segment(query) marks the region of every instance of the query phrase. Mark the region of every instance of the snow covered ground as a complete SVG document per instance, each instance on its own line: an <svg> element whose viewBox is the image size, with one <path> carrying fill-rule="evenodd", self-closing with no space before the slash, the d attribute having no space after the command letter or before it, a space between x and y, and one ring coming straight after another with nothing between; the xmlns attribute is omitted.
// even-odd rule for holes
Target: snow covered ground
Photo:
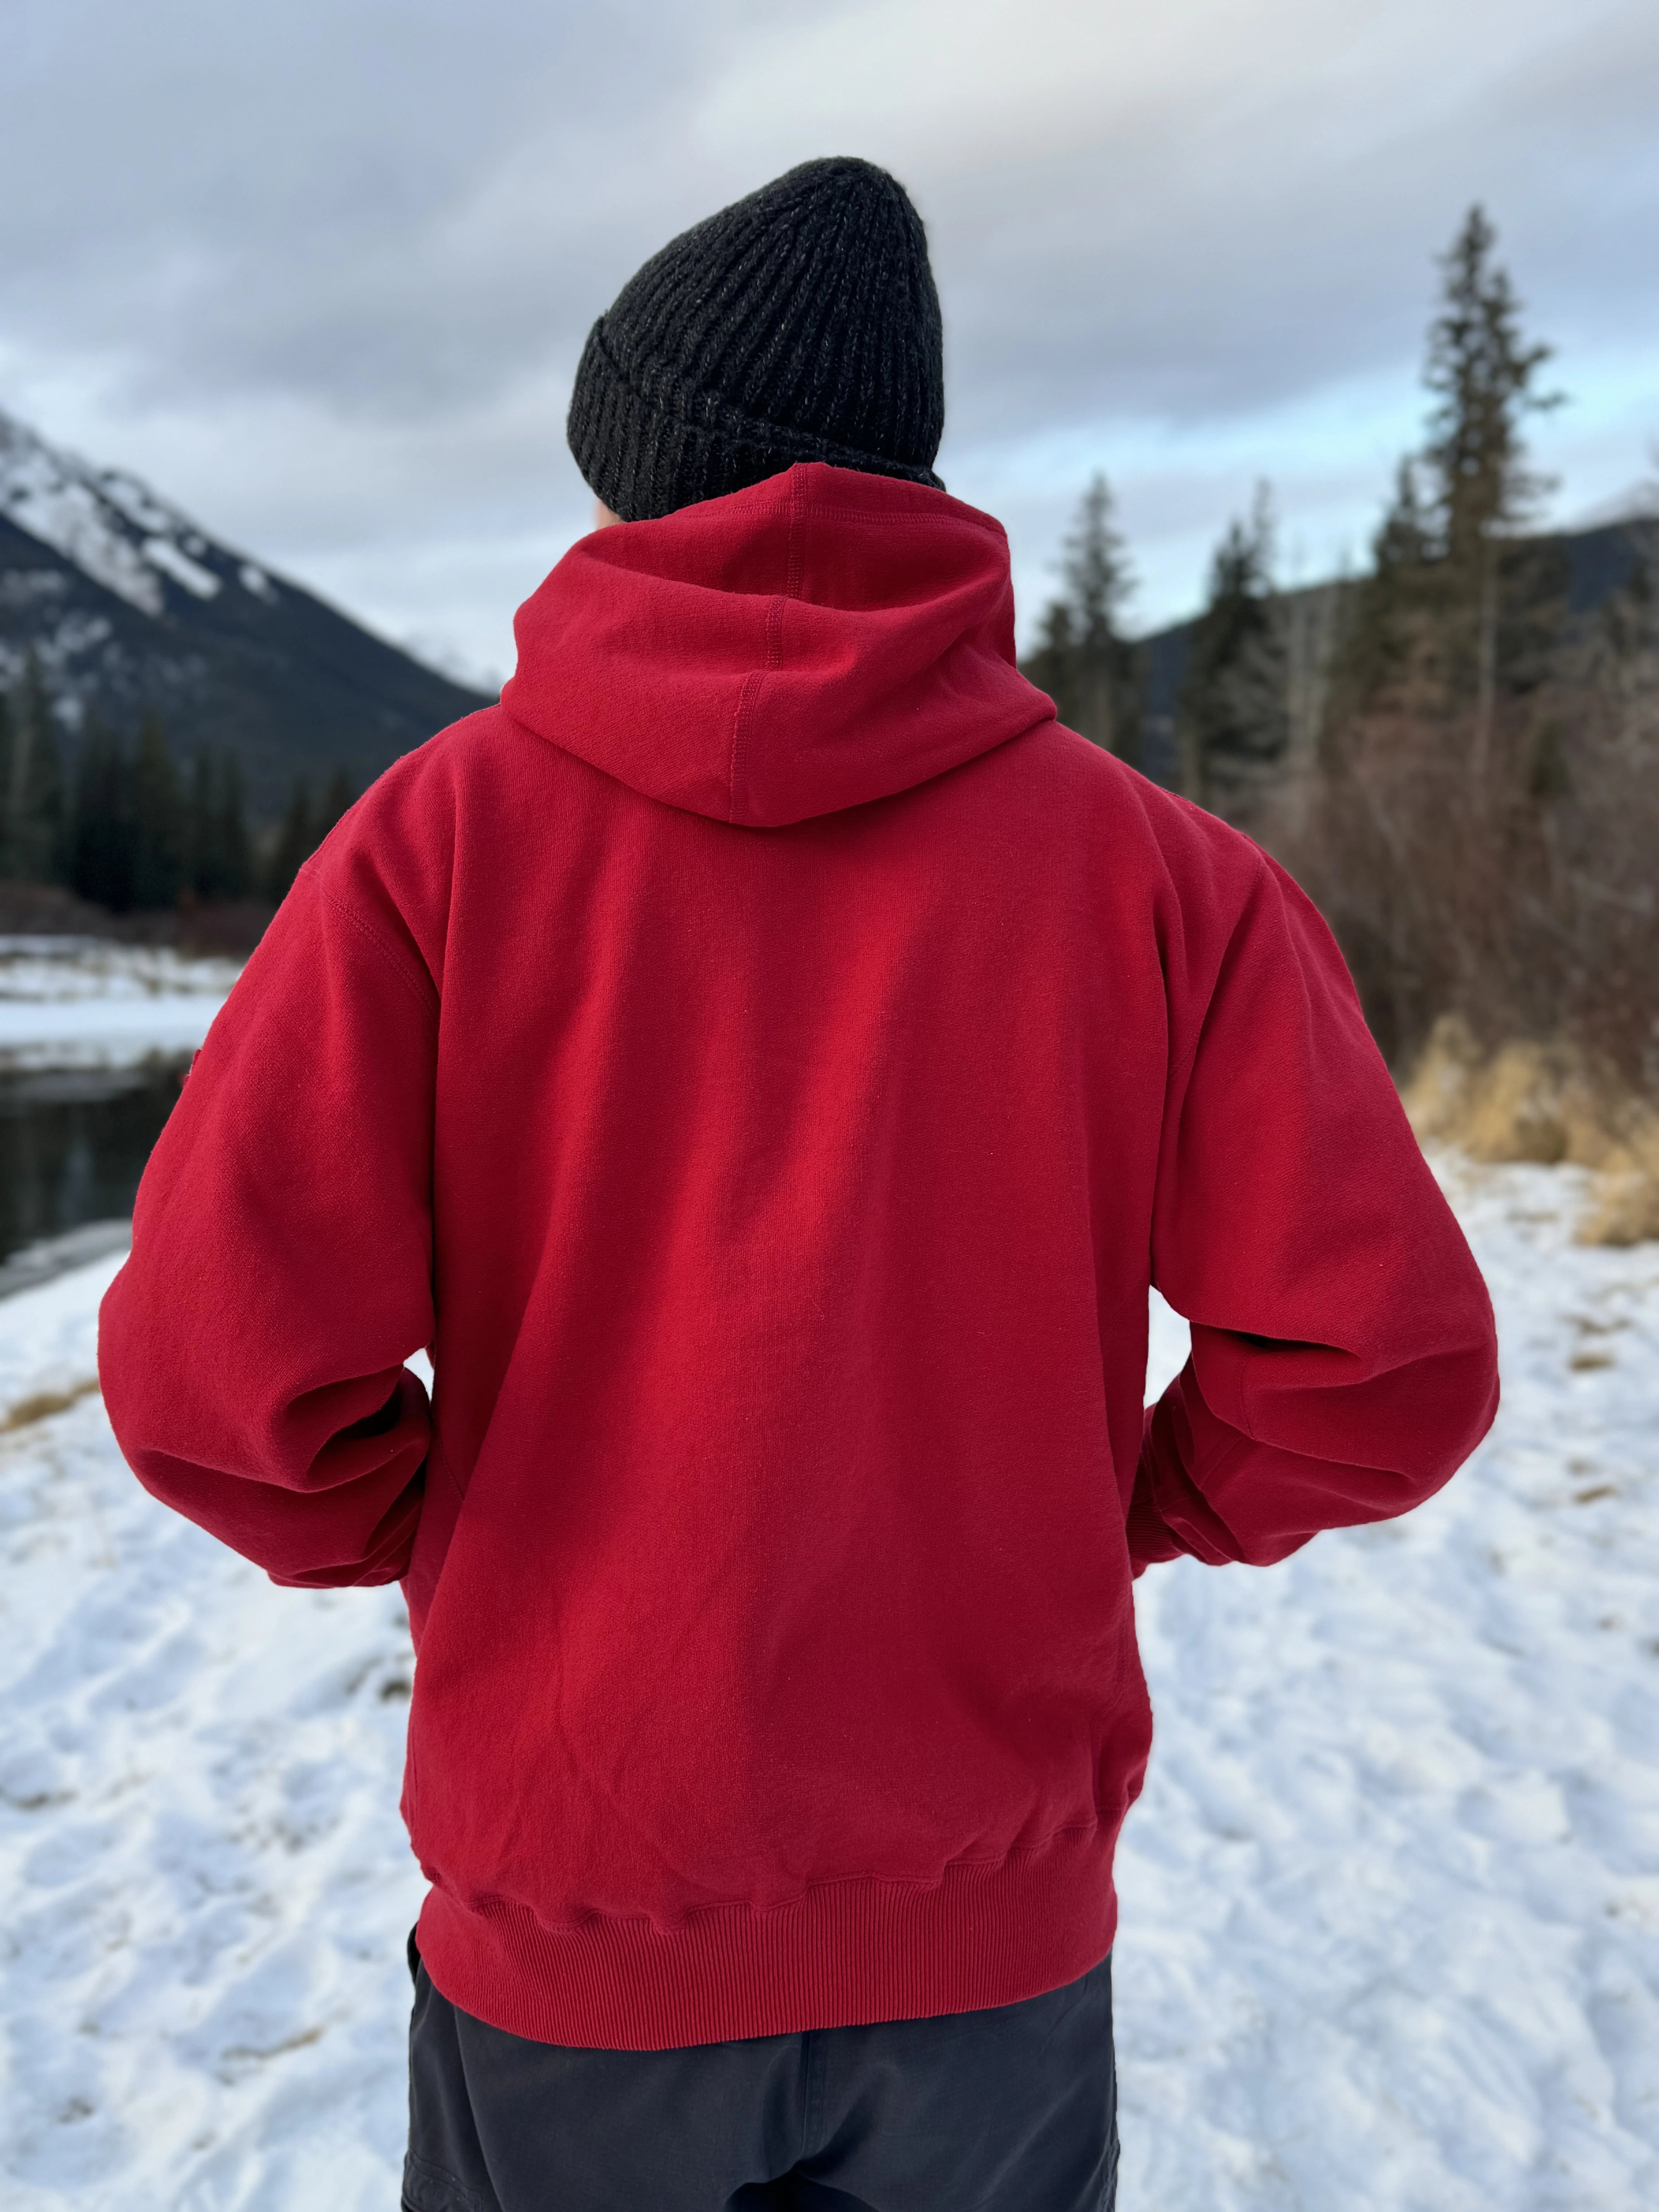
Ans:
<svg viewBox="0 0 1659 2212"><path fill-rule="evenodd" d="M1589 1251L1570 1243L1582 1184L1571 1169L1474 1170L1443 1168L1499 1306L1507 1401L1494 1437L1443 1495L1404 1522L1325 1538L1273 1571L1154 1569L1138 1593L1159 1734L1148 1790L1125 1835L1116 1972L1126 2212L1632 2212L1659 2203L1659 1247ZM5 2073L0 2195L9 2212L378 2212L397 2202L408 1987L400 1948L420 1894L395 1811L410 1668L397 1593L283 1592L148 1500L120 1466L91 1383L95 1307L114 1256L0 1304L0 1982ZM1159 1316L1153 1382L1179 1364L1181 1327Z"/></svg>
<svg viewBox="0 0 1659 2212"><path fill-rule="evenodd" d="M187 957L169 948L129 945L94 939L0 935L0 1070L133 1066L150 1054L188 1051L199 1046L241 968L237 960Z"/></svg>
<svg viewBox="0 0 1659 2212"><path fill-rule="evenodd" d="M1126 2212L1397 2208L1412 2212L1632 2212L1659 2203L1659 1245L1588 1250L1569 1242L1584 1197L1577 1170L1443 1168L1498 1307L1505 1401L1492 1437L1440 1497L1404 1520L1322 1538L1275 1570L1211 1571L1185 1561L1143 1578L1139 1623L1159 1734L1147 1790L1127 1828L1120 1864Z"/></svg>

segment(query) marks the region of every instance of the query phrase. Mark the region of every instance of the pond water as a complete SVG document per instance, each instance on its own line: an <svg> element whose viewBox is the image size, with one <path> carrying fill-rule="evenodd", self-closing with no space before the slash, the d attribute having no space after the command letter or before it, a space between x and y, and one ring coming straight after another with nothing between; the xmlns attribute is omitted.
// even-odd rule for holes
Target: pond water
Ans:
<svg viewBox="0 0 1659 2212"><path fill-rule="evenodd" d="M179 1092L190 1054L152 1058L137 1066L117 1070L52 1070L0 1073L0 1264L20 1249L82 1227L130 1215L143 1166Z"/></svg>

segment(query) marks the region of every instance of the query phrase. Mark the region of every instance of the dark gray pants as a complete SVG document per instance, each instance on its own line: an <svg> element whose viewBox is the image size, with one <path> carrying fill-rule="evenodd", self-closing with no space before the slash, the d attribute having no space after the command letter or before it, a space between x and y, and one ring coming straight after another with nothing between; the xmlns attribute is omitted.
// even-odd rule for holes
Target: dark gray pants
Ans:
<svg viewBox="0 0 1659 2212"><path fill-rule="evenodd" d="M1109 2212L1115 2203L1117 2151L1109 1957L1076 1983L1020 2003L931 2019L830 2028L644 2053L566 2047L525 2040L463 2014L435 1990L410 1938L416 1993L410 2040L411 2126L404 2185L404 2212Z"/></svg>

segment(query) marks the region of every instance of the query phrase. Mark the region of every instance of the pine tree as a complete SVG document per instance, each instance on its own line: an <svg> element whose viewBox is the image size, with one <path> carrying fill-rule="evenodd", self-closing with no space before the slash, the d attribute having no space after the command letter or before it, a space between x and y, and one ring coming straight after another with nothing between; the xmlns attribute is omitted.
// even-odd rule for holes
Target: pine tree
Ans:
<svg viewBox="0 0 1659 2212"><path fill-rule="evenodd" d="M184 884L185 823L175 770L164 726L156 714L146 714L141 725L131 775L133 834L132 903L140 908L162 908L174 904Z"/></svg>
<svg viewBox="0 0 1659 2212"><path fill-rule="evenodd" d="M1395 498L1374 539L1372 571L1359 595L1345 675L1348 705L1362 710L1388 692L1398 708L1472 720L1471 761L1478 777L1486 773L1500 669L1500 644L1510 636L1510 673L1522 675L1517 660L1536 659L1540 611L1551 582L1512 543L1548 484L1526 465L1524 416L1559 404L1561 395L1539 392L1536 380L1553 349L1522 339L1518 301L1507 272L1495 263L1496 233L1478 204L1439 262L1443 283L1439 308L1430 326L1424 380L1432 400L1423 453L1401 464ZM1531 602L1506 611L1506 599Z"/></svg>
<svg viewBox="0 0 1659 2212"><path fill-rule="evenodd" d="M1139 757L1139 731L1133 649L1120 631L1121 610L1133 591L1133 581L1107 479L1097 471L1082 495L1073 527L1066 538L1060 567L1065 589L1044 611L1037 647L1023 665L1025 674L1054 698L1059 720L1099 745L1133 761Z"/></svg>
<svg viewBox="0 0 1659 2212"><path fill-rule="evenodd" d="M216 897L216 833L217 780L214 772L214 756L205 749L196 754L191 771L189 799L186 811L185 876L187 889L192 899L206 902Z"/></svg>
<svg viewBox="0 0 1659 2212"><path fill-rule="evenodd" d="M1397 465L1395 494L1372 537L1370 568L1353 587L1333 671L1331 726L1322 733L1328 762L1343 722L1407 683L1415 658L1420 659L1425 626L1438 600L1436 534L1419 487L1419 462L1405 457Z"/></svg>
<svg viewBox="0 0 1659 2212"><path fill-rule="evenodd" d="M1549 484L1526 466L1522 418L1559 404L1561 394L1539 392L1535 378L1553 349L1521 337L1519 303L1507 273L1492 261L1497 234L1477 203L1443 260L1442 310L1431 328L1425 383L1435 397L1424 459L1431 484L1431 507L1451 619L1454 666L1460 661L1475 706L1472 764L1477 776L1484 775L1488 758L1498 674L1501 539L1529 515Z"/></svg>
<svg viewBox="0 0 1659 2212"><path fill-rule="evenodd" d="M307 782L302 775L295 780L289 805L270 855L267 873L267 893L272 901L278 903L285 897L300 869L319 841L314 830Z"/></svg>
<svg viewBox="0 0 1659 2212"><path fill-rule="evenodd" d="M22 680L10 705L0 698L0 877L42 883L54 879L61 872L64 831L64 798L62 762L54 717L36 658L31 649L26 659Z"/></svg>
<svg viewBox="0 0 1659 2212"><path fill-rule="evenodd" d="M1133 589L1121 536L1113 520L1113 501L1105 477L1097 471L1083 495L1075 526L1066 540L1062 568L1074 617L1076 659L1080 703L1079 731L1103 749L1134 758L1139 750L1133 709L1133 662L1130 648L1119 630L1120 611Z"/></svg>
<svg viewBox="0 0 1659 2212"><path fill-rule="evenodd" d="M1050 601L1042 613L1037 646L1020 665L1026 678L1052 698L1059 722L1070 728L1078 728L1084 711L1073 610L1065 599Z"/></svg>
<svg viewBox="0 0 1659 2212"><path fill-rule="evenodd" d="M1244 815L1285 755L1289 736L1285 641L1272 577L1274 529L1270 495L1265 484L1259 488L1249 520L1231 521L1212 558L1206 607L1194 629L1177 713L1185 795L1230 817Z"/></svg>
<svg viewBox="0 0 1659 2212"><path fill-rule="evenodd" d="M1395 496L1372 539L1373 564L1376 574L1392 576L1418 572L1431 559L1435 549L1431 522L1425 508L1419 483L1417 461L1407 456L1397 465Z"/></svg>
<svg viewBox="0 0 1659 2212"><path fill-rule="evenodd" d="M1431 328L1425 383L1435 397L1424 460L1431 482L1431 507L1443 556L1472 580L1484 573L1492 538L1524 522L1550 484L1526 466L1522 417L1560 404L1563 395L1536 391L1536 374L1554 351L1548 344L1524 343L1520 331L1520 305L1507 272L1493 263L1496 232L1478 203L1442 260L1442 309Z"/></svg>
<svg viewBox="0 0 1659 2212"><path fill-rule="evenodd" d="M198 753L192 770L187 878L195 898L206 902L246 897L253 885L253 869L240 758L231 750Z"/></svg>
<svg viewBox="0 0 1659 2212"><path fill-rule="evenodd" d="M245 788L240 757L228 750L221 757L218 803L216 814L219 895L229 900L247 897L254 883L252 850L246 810Z"/></svg>
<svg viewBox="0 0 1659 2212"><path fill-rule="evenodd" d="M337 767L325 790L315 832L315 844L319 844L355 802L356 795L349 775L343 767Z"/></svg>
<svg viewBox="0 0 1659 2212"><path fill-rule="evenodd" d="M1478 204L1439 262L1442 295L1428 334L1424 380L1432 399L1423 452L1401 463L1393 500L1373 539L1371 571L1357 590L1333 689L1334 706L1328 733L1331 758L1350 742L1357 719L1380 708L1467 733L1469 763L1478 781L1486 781L1498 696L1532 690L1544 678L1557 643L1565 592L1561 562L1516 536L1549 485L1528 465L1523 432L1527 416L1560 404L1561 394L1540 392L1537 379L1553 349L1523 338L1519 303L1508 275L1495 261L1496 232Z"/></svg>
<svg viewBox="0 0 1659 2212"><path fill-rule="evenodd" d="M82 733L76 771L74 805L69 841L68 871L70 885L78 896L117 912L125 912L134 904L136 845L131 765L117 736L90 717Z"/></svg>

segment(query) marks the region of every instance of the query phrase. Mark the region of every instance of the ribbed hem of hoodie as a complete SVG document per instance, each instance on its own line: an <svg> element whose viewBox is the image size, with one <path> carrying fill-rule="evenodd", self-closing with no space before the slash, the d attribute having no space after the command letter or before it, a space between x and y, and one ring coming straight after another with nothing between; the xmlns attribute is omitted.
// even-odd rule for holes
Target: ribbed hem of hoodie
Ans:
<svg viewBox="0 0 1659 2212"><path fill-rule="evenodd" d="M522 2038L571 2047L649 2051L836 2026L941 2015L1018 2002L1077 1979L1107 1955L1115 1930L1116 1905L1110 1872L1114 1833L1099 1829L1073 1834L991 1865L951 1865L936 1886L860 1879L820 1885L788 1905L762 1911L742 1905L708 1908L665 1929L645 1919L595 1916L574 1929L549 1930L526 1908L498 1900L470 1908L438 1887L429 1893L419 1919L419 1954L435 1987L460 2010Z"/></svg>

